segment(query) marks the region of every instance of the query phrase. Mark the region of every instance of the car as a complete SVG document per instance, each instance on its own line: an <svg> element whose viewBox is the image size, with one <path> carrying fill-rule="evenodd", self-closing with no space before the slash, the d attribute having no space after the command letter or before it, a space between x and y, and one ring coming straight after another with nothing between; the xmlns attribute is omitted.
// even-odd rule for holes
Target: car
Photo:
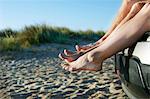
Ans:
<svg viewBox="0 0 150 99"><path fill-rule="evenodd" d="M116 73L118 74L122 84L122 87L124 91L130 99L150 99L150 32L148 32L144 34L143 37L134 44L128 48L120 52L115 55L115 63Z"/></svg>

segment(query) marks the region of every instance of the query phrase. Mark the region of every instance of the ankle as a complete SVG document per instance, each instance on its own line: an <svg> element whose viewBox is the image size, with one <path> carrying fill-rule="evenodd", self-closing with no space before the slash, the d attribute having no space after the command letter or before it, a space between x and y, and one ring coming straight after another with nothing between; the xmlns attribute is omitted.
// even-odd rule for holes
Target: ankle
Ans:
<svg viewBox="0 0 150 99"><path fill-rule="evenodd" d="M100 52L96 52L92 51L88 53L88 61L90 62L94 62L92 63L98 64L102 63L104 59L101 53Z"/></svg>

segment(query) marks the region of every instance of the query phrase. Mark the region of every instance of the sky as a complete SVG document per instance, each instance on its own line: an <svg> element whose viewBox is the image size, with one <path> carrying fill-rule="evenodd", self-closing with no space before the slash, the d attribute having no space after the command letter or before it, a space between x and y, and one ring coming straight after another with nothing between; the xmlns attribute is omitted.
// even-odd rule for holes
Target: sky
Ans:
<svg viewBox="0 0 150 99"><path fill-rule="evenodd" d="M110 27L111 23L116 15L121 4L122 0L0 0L0 30L5 28L20 29L27 25L42 24L46 24L54 26L67 27L74 30L84 30L91 29L96 31L99 30L103 30L105 31Z"/></svg>

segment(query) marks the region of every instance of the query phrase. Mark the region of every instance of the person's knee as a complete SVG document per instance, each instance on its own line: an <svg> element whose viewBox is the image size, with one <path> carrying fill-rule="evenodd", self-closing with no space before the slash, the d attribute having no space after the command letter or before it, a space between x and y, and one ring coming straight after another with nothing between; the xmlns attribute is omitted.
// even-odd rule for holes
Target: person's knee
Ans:
<svg viewBox="0 0 150 99"><path fill-rule="evenodd" d="M135 3L139 1L137 0L124 0L125 3L129 5L133 5Z"/></svg>
<svg viewBox="0 0 150 99"><path fill-rule="evenodd" d="M133 15L137 14L141 9L142 7L143 6L139 3L135 3L132 7L130 11L130 14Z"/></svg>
<svg viewBox="0 0 150 99"><path fill-rule="evenodd" d="M137 8L136 9L140 7L140 2L139 4L138 2L134 4L133 7L133 8Z"/></svg>

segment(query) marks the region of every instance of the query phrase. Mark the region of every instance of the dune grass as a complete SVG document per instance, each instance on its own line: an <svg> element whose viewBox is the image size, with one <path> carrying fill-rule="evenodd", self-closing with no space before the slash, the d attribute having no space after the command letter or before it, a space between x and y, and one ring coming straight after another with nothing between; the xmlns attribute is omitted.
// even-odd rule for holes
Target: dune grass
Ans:
<svg viewBox="0 0 150 99"><path fill-rule="evenodd" d="M103 31L99 31L95 32L91 30L83 31L74 31L69 29L65 27L54 27L44 24L40 25L34 25L26 26L21 30L17 31L10 29L11 28L5 29L0 31L0 50L20 50L22 49L31 47L33 45L37 45L45 43L56 43L71 44L75 41L79 39L88 40L96 41L97 40L105 34Z"/></svg>

